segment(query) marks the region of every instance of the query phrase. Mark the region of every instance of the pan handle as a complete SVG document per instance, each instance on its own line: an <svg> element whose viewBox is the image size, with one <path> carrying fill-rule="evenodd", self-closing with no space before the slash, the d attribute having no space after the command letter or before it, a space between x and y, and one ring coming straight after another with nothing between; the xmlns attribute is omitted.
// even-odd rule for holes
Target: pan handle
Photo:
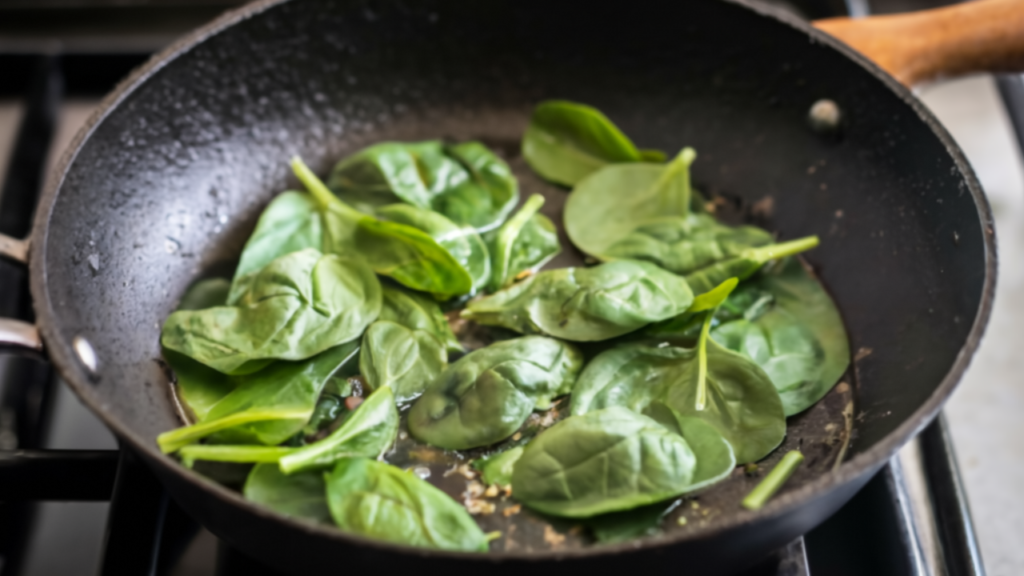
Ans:
<svg viewBox="0 0 1024 576"><path fill-rule="evenodd" d="M1024 3L1020 0L975 0L961 4L904 14L876 16L858 19L842 17L813 21L815 27L834 36L876 63L902 83L908 86L931 80L977 72L1024 72Z"/></svg>
<svg viewBox="0 0 1024 576"><path fill-rule="evenodd" d="M42 340L36 325L14 319L0 318L0 349L24 352L34 355L42 351L43 347ZM0 255L25 265L28 259L29 244L28 240L19 240L0 233Z"/></svg>

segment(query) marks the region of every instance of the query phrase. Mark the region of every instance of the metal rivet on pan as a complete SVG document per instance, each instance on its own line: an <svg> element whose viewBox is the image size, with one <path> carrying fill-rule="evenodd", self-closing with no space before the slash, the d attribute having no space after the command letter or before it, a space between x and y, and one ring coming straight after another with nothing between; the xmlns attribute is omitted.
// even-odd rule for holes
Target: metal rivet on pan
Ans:
<svg viewBox="0 0 1024 576"><path fill-rule="evenodd" d="M833 100L827 99L822 99L815 102L811 107L808 115L808 119L812 129L817 132L825 134L837 132L840 126L842 119L842 112L839 106Z"/></svg>
<svg viewBox="0 0 1024 576"><path fill-rule="evenodd" d="M72 340L73 348L79 360L86 369L91 379L98 379L99 360L93 347L87 339L79 335Z"/></svg>

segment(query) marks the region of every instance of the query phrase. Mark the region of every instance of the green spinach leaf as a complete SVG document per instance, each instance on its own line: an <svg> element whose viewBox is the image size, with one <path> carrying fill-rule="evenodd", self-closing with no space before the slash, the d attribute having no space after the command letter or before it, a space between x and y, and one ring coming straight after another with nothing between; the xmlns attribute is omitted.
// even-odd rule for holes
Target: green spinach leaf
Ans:
<svg viewBox="0 0 1024 576"><path fill-rule="evenodd" d="M730 227L715 222L707 215L685 218L669 218L640 225L630 233L607 248L601 258L606 260L631 259L648 261L677 274L685 275L724 260L739 256L751 248L772 243L772 237L768 232L753 226Z"/></svg>
<svg viewBox="0 0 1024 576"><path fill-rule="evenodd" d="M446 449L464 449L492 444L510 436L523 424L534 409L547 410L553 398L569 393L583 364L582 354L572 345L542 336L529 336L495 343L466 355L446 368L426 389L409 413L408 424L410 432L419 440Z"/></svg>
<svg viewBox="0 0 1024 576"><path fill-rule="evenodd" d="M177 310L198 310L227 304L227 299L230 288L230 281L223 278L211 278L198 281L191 285L180 301Z"/></svg>
<svg viewBox="0 0 1024 576"><path fill-rule="evenodd" d="M617 405L566 419L543 432L528 445L513 471L512 486L515 497L532 508L551 515L585 518L604 513L630 509L674 497L691 482L697 460L686 440L647 417Z"/></svg>
<svg viewBox="0 0 1024 576"><path fill-rule="evenodd" d="M391 277L400 283L411 288L431 293L442 299L469 293L472 289L473 279L459 261L428 234L414 227L394 222L387 222L355 210L337 198L299 158L293 158L292 165L297 177L304 183L314 198L316 209L322 220L324 252L358 255L379 274Z"/></svg>
<svg viewBox="0 0 1024 576"><path fill-rule="evenodd" d="M481 472L482 481L489 485L496 484L507 486L511 484L511 477L515 464L522 455L524 450L524 446L517 446L480 459L474 462L474 467Z"/></svg>
<svg viewBox="0 0 1024 576"><path fill-rule="evenodd" d="M738 463L753 462L765 456L781 442L785 434L786 423L779 395L766 374L748 358L724 348L710 339L706 344L706 366L704 385L700 386L700 365L698 348L656 347L643 344L625 344L602 353L590 362L581 374L573 390L571 409L572 414L581 414L611 406L623 406L641 413L653 401L661 401L686 417L693 417L706 421L732 444ZM702 405L697 404L699 395L703 401Z"/></svg>
<svg viewBox="0 0 1024 576"><path fill-rule="evenodd" d="M312 195L287 190L274 198L261 214L256 227L243 249L230 289L227 301L220 304L236 304L248 288L254 276L272 261L284 255L308 248L324 251L322 216Z"/></svg>
<svg viewBox="0 0 1024 576"><path fill-rule="evenodd" d="M177 396L194 421L203 419L211 407L235 387L229 376L206 366L184 355L165 348L162 352L165 360L175 374ZM196 281L186 292L179 303L177 310L199 310L211 307L222 306L226 303L230 282L220 278Z"/></svg>
<svg viewBox="0 0 1024 576"><path fill-rule="evenodd" d="M507 164L477 141L446 146L438 140L415 143L386 142L374 145L344 159L335 166L328 181L328 186L361 211L370 212L399 200L420 208L435 211L461 226L470 226L480 231L485 231L500 224L518 201L518 185Z"/></svg>
<svg viewBox="0 0 1024 576"><path fill-rule="evenodd" d="M336 525L343 530L381 540L418 547L452 550L483 552L488 549L486 537L466 510L442 491L412 474L390 465L367 459L346 458L339 461L326 479L328 505Z"/></svg>
<svg viewBox="0 0 1024 576"><path fill-rule="evenodd" d="M340 427L325 438L303 447L208 444L195 444L182 447L178 454L189 468L195 460L247 463L277 463L285 474L289 474L310 469L324 469L342 457L365 457L376 458L391 446L397 433L399 417L391 389L383 389L374 393L351 414Z"/></svg>
<svg viewBox="0 0 1024 576"><path fill-rule="evenodd" d="M178 311L171 314L164 325L161 343L166 348L186 355L212 368L228 374L247 374L264 367L273 359L303 360L338 344L356 339L380 312L381 292L379 281L370 268L359 260L321 254L314 249L306 249L277 258L259 272L236 306L223 306L191 311Z"/></svg>
<svg viewBox="0 0 1024 576"><path fill-rule="evenodd" d="M269 508L281 514L291 517L315 522L321 524L331 524L331 514L327 504L326 483L322 472L309 472L287 475L281 472L276 464L259 464L250 471L243 489L243 493L246 499Z"/></svg>
<svg viewBox="0 0 1024 576"><path fill-rule="evenodd" d="M405 289L386 285L382 285L382 307L378 320L394 322L412 330L420 330L428 332L444 344L448 352L463 352L464 348L454 334L451 327L436 301L422 294Z"/></svg>
<svg viewBox="0 0 1024 576"><path fill-rule="evenodd" d="M360 370L367 383L375 390L386 386L393 391L397 402L403 403L414 399L421 395L427 384L431 382L443 371L447 364L447 354L442 343L430 333L422 330L411 330L402 325L388 321L377 321L371 325L364 335L360 355Z"/></svg>
<svg viewBox="0 0 1024 576"><path fill-rule="evenodd" d="M769 261L797 254L815 247L819 244L818 236L810 236L791 241L754 248L749 248L743 251L739 255L722 260L685 275L686 280L695 293L702 293L712 289L728 278L734 277L744 280L748 278Z"/></svg>
<svg viewBox="0 0 1024 576"><path fill-rule="evenodd" d="M311 469L327 467L343 457L362 457L377 458L393 444L398 430L399 416L395 403L395 396L389 388L381 388L372 393L348 418L340 427L324 439L293 451L281 457L279 464L282 471L289 474Z"/></svg>
<svg viewBox="0 0 1024 576"><path fill-rule="evenodd" d="M522 154L534 171L547 180L571 187L590 174L610 163L651 161L656 162L664 161L664 154L658 151L650 150L640 151L604 114L592 107L567 101L551 100L540 103L535 109L522 141Z"/></svg>
<svg viewBox="0 0 1024 576"><path fill-rule="evenodd" d="M488 281L491 273L490 260L486 245L478 233L472 228L458 226L439 213L407 204L394 204L378 208L376 215L390 222L405 225L422 231L427 234L452 255L472 279L472 291L480 290Z"/></svg>
<svg viewBox="0 0 1024 576"><path fill-rule="evenodd" d="M537 212L544 202L544 197L538 194L533 194L519 211L499 228L487 233L485 237L492 260L491 269L491 277L488 289L493 292L511 284L517 276L524 272L534 272L561 251L556 228L548 218Z"/></svg>
<svg viewBox="0 0 1024 576"><path fill-rule="evenodd" d="M195 424L163 433L157 439L160 449L166 453L173 452L184 446L214 434L218 443L278 445L302 429L311 416L323 388L329 379L357 357L358 339L327 350L307 360L294 362L278 361L256 373L237 378L234 389L211 407L204 418Z"/></svg>
<svg viewBox="0 0 1024 576"><path fill-rule="evenodd" d="M693 294L684 279L647 262L623 260L603 264L590 268L569 268L545 271L490 296L469 303L462 316L482 324L505 327L523 333L539 333L574 341L590 341L605 340L631 332L648 324L676 316L686 310L693 300Z"/></svg>
<svg viewBox="0 0 1024 576"><path fill-rule="evenodd" d="M700 418L683 416L677 411L662 402L653 402L645 408L643 413L668 429L682 436L687 442L696 457L696 468L689 484L682 493L689 493L706 487L725 479L731 473L737 462L731 445L716 428Z"/></svg>
<svg viewBox="0 0 1024 576"><path fill-rule="evenodd" d="M667 220L678 226L680 218L685 232L715 222L711 216L693 213L690 206L699 196L691 189L689 166L697 156L692 148L686 148L667 164L638 163L609 165L579 182L567 198L564 216L565 229L570 239L581 251L601 259L610 248L642 226Z"/></svg>
<svg viewBox="0 0 1024 576"><path fill-rule="evenodd" d="M771 294L771 299L758 313L723 323L711 331L711 336L725 347L749 357L766 372L779 392L786 416L801 412L820 400L844 374L850 362L849 342L842 319L833 301L821 284L794 258L789 258L768 269L764 269L747 283L746 292L753 294Z"/></svg>

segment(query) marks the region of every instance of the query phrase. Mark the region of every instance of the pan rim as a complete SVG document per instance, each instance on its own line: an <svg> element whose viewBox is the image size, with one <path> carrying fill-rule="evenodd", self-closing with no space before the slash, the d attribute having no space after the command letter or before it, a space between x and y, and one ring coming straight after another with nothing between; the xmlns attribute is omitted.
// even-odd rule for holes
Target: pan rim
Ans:
<svg viewBox="0 0 1024 576"><path fill-rule="evenodd" d="M51 215L68 169L99 124L120 104L156 73L206 40L243 21L295 0L259 0L228 12L157 53L123 80L102 102L71 141L48 176L35 217L30 238L30 286L39 330L51 359L78 398L120 438L148 460L161 463L172 473L196 488L209 491L224 502L314 536L405 555L496 562L502 561L537 562L580 558L656 549L711 537L737 529L757 518L782 516L881 467L895 452L931 422L959 383L981 341L992 312L998 269L994 221L988 201L967 159L947 130L909 90L861 54L788 12L753 0L724 0L808 35L809 41L829 47L854 62L889 89L916 113L945 147L965 181L975 203L984 236L985 276L978 309L965 342L948 372L930 396L905 421L871 447L794 490L775 497L757 513L741 509L706 529L641 540L568 551L470 553L427 549L388 543L291 518L251 503L240 494L183 467L175 460L159 451L110 414L86 390L91 388L89 375L73 354L72 337L65 337L57 328L58 319L48 295L45 262Z"/></svg>

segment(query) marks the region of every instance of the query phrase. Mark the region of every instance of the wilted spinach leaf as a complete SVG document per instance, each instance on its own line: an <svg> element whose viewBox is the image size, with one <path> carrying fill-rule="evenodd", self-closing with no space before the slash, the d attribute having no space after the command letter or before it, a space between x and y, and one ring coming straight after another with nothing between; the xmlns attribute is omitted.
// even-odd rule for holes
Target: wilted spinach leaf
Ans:
<svg viewBox="0 0 1024 576"><path fill-rule="evenodd" d="M340 427L324 439L295 450L284 456L279 461L280 469L288 475L308 469L326 467L343 457L360 457L377 458L393 444L398 430L399 416L395 403L395 397L387 387L375 391L348 417Z"/></svg>
<svg viewBox="0 0 1024 576"><path fill-rule="evenodd" d="M457 259L428 234L414 227L394 222L387 222L355 210L337 198L299 158L293 158L292 165L297 177L307 186L315 201L315 206L322 220L324 252L358 255L379 274L391 277L405 286L434 294L443 299L468 293L472 290L473 279Z"/></svg>
<svg viewBox="0 0 1024 576"><path fill-rule="evenodd" d="M534 409L547 410L553 398L569 392L583 364L582 354L574 347L561 341L539 336L529 336L495 343L466 355L449 366L431 383L409 413L408 423L410 432L419 440L446 449L464 449L492 444L511 436L524 422Z"/></svg>
<svg viewBox="0 0 1024 576"><path fill-rule="evenodd" d="M491 258L491 277L488 289L493 292L511 284L518 275L526 271L534 272L561 251L557 231L552 222L545 216L537 212L544 202L543 196L534 193L527 201L522 208L499 228L488 232L485 236Z"/></svg>
<svg viewBox="0 0 1024 576"><path fill-rule="evenodd" d="M401 224L420 230L427 234L452 255L471 277L473 291L479 290L488 282L491 273L489 256L486 245L478 233L472 228L458 226L441 214L407 204L393 204L379 208L375 214L389 222Z"/></svg>
<svg viewBox="0 0 1024 576"><path fill-rule="evenodd" d="M381 293L379 281L370 268L359 260L321 254L314 249L307 249L277 258L260 271L235 306L220 306L201 310L173 312L164 324L161 342L165 348L184 354L204 364L227 374L247 374L264 367L273 359L298 360L308 358L331 347L357 338L380 312Z"/></svg>
<svg viewBox="0 0 1024 576"><path fill-rule="evenodd" d="M603 264L590 268L569 268L545 271L490 296L469 303L462 316L482 324L505 327L523 333L539 333L575 341L591 341L604 340L634 331L647 324L676 316L688 308L694 296L684 279L647 262L622 260Z"/></svg>
<svg viewBox="0 0 1024 576"><path fill-rule="evenodd" d="M461 226L470 226L482 232L500 224L518 201L518 185L507 164L478 142L468 142L455 145L445 145L438 140L415 143L386 142L373 145L339 162L332 171L328 186L361 211L372 212L377 208L399 200L420 208L436 211Z"/></svg>
<svg viewBox="0 0 1024 576"><path fill-rule="evenodd" d="M191 285L180 300L177 310L198 310L227 304L227 299L230 288L230 281L223 278L211 278L198 281Z"/></svg>
<svg viewBox="0 0 1024 576"><path fill-rule="evenodd" d="M683 437L687 442L696 457L697 463L689 485L680 493L688 493L701 489L726 478L737 464L733 448L717 429L700 418L683 416L677 411L662 402L653 402L644 410L644 414Z"/></svg>
<svg viewBox="0 0 1024 576"><path fill-rule="evenodd" d="M483 533L466 510L442 491L412 474L396 467L369 459L355 458L343 458L326 478L328 505L336 525L343 530L373 538L411 546L440 549L483 552L487 550L487 541Z"/></svg>
<svg viewBox="0 0 1024 576"><path fill-rule="evenodd" d="M326 485L323 472L309 472L287 475L281 472L276 464L259 464L250 471L242 492L247 499L284 515L323 524L331 524L331 514L327 504Z"/></svg>
<svg viewBox="0 0 1024 576"><path fill-rule="evenodd" d="M640 413L653 402L658 401L675 410L683 417L699 418L712 426L732 445L737 462L744 463L755 461L765 456L783 440L786 426L781 400L767 374L748 358L724 348L709 338L711 319L715 309L728 294L728 290L717 290L702 305L706 310L701 335L695 348L655 347L643 344L626 344L601 353L588 364L573 390L571 410L573 414L581 414L611 406L624 406Z"/></svg>
<svg viewBox="0 0 1024 576"><path fill-rule="evenodd" d="M495 454L480 459L474 462L474 468L480 471L482 480L487 484L497 484L506 486L511 484L511 477L515 464L522 455L524 448L523 446L517 446Z"/></svg>
<svg viewBox="0 0 1024 576"><path fill-rule="evenodd" d="M255 229L244 247L232 282L227 301L220 304L235 304L247 289L255 274L272 261L284 255L309 248L325 251L322 226L322 217L315 200L311 195L299 192L287 191L274 198L262 213Z"/></svg>
<svg viewBox="0 0 1024 576"><path fill-rule="evenodd" d="M689 167L697 155L692 148L686 148L667 164L634 163L610 165L592 174L578 184L567 198L564 217L565 229L570 239L581 251L601 259L613 245L627 237L641 226L667 220L675 222L682 218L687 229L715 222L710 216L691 214L691 204L697 196L691 188Z"/></svg>
<svg viewBox="0 0 1024 576"><path fill-rule="evenodd" d="M769 261L797 254L815 247L819 244L818 236L810 236L791 241L754 248L749 248L732 257L714 263L685 275L686 280L694 292L698 294L708 291L727 279L734 277L744 280L748 278Z"/></svg>
<svg viewBox="0 0 1024 576"><path fill-rule="evenodd" d="M386 285L382 285L382 307L378 320L394 322L412 330L422 330L430 333L443 343L449 352L462 352L463 348L454 334L448 322L436 301L422 294L405 289Z"/></svg>
<svg viewBox="0 0 1024 576"><path fill-rule="evenodd" d="M711 336L725 347L749 357L766 372L779 392L786 416L801 412L820 400L842 376L850 362L849 344L842 319L832 299L817 280L793 257L755 275L741 290L749 294L768 294L773 297L756 314L723 323L711 331Z"/></svg>
<svg viewBox="0 0 1024 576"><path fill-rule="evenodd" d="M763 246L772 242L772 234L752 226L731 227L715 222L710 215L698 215L685 218L669 218L640 225L630 233L607 248L600 258L608 260L631 259L648 261L677 274L688 274L728 258L739 256L752 247Z"/></svg>
<svg viewBox="0 0 1024 576"><path fill-rule="evenodd" d="M572 186L590 174L610 163L651 161L656 162L664 161L664 154L658 151L640 151L604 114L592 107L567 101L550 100L541 103L535 109L522 140L522 153L531 168L544 178L555 183Z"/></svg>
<svg viewBox="0 0 1024 576"><path fill-rule="evenodd" d="M618 405L567 418L543 432L528 445L513 471L512 486L515 497L532 508L552 515L585 518L604 513L630 509L676 496L690 484L697 461L686 440L649 418Z"/></svg>
<svg viewBox="0 0 1024 576"><path fill-rule="evenodd" d="M324 386L331 377L357 356L358 339L327 350L309 359L295 362L277 361L257 373L235 378L235 388L210 408L205 417L195 424L163 433L157 439L162 451L169 454L186 445L215 434L218 443L277 445L301 430L309 419Z"/></svg>
<svg viewBox="0 0 1024 576"><path fill-rule="evenodd" d="M386 386L393 391L397 402L407 402L419 396L428 384L434 380L447 365L447 354L441 342L430 333L422 330L411 330L402 325L388 321L377 321L369 327L363 337L360 355L360 369L363 376L373 390Z"/></svg>
<svg viewBox="0 0 1024 576"><path fill-rule="evenodd" d="M383 389L374 393L351 414L338 429L325 438L303 447L214 444L196 444L182 447L178 453L188 467L196 460L247 463L277 463L285 474L290 474L308 469L328 467L342 457L365 457L376 458L392 444L397 432L399 416L390 389Z"/></svg>

